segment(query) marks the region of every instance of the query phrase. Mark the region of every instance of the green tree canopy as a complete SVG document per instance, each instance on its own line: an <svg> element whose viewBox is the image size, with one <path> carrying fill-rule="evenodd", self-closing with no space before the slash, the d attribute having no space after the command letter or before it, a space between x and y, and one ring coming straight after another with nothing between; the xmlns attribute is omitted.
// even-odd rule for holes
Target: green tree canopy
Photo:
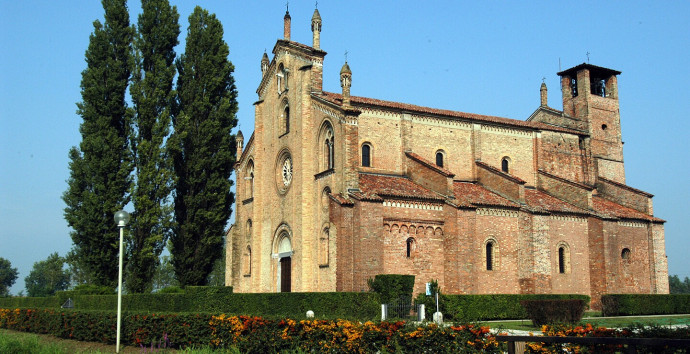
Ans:
<svg viewBox="0 0 690 354"><path fill-rule="evenodd" d="M4 258L0 257L0 296L9 296L9 290L15 282L18 276L18 272L17 268L12 268L10 261Z"/></svg>
<svg viewBox="0 0 690 354"><path fill-rule="evenodd" d="M81 90L82 100L78 105L78 113L83 121L80 126L82 138L79 148L73 147L70 151L68 189L62 196L66 204L65 218L72 230L70 235L73 241L75 254L97 285L113 286L117 283L119 235L113 220L114 213L122 208L129 202L128 191L131 184L132 158L129 144L130 128L130 118L125 101L125 97L132 65L131 48L133 30L129 25L129 16L125 0L102 0L105 13L105 22L94 21L94 30L89 39L88 49L85 54L87 67L82 73Z"/></svg>
<svg viewBox="0 0 690 354"><path fill-rule="evenodd" d="M178 37L180 32L176 7L170 7L168 0L142 0L142 13L138 16L137 33L134 44L136 65L132 77L131 93L134 111L133 121L134 125L132 143L136 179L132 197L134 209L128 247L129 258L126 285L131 292L137 293L150 292L158 260L171 231L172 209L169 199L172 187L172 170L164 145L168 137L175 94L173 90L173 79L176 72L174 63L175 57L174 47L178 44Z"/></svg>
<svg viewBox="0 0 690 354"><path fill-rule="evenodd" d="M669 289L671 294L690 294L690 278L687 277L686 276L682 282L678 276L678 275L669 276Z"/></svg>
<svg viewBox="0 0 690 354"><path fill-rule="evenodd" d="M57 291L62 291L68 288L70 281L70 275L64 267L66 261L56 253L53 253L45 260L34 263L33 268L29 275L25 279L25 285L29 297L42 297L51 296Z"/></svg>
<svg viewBox="0 0 690 354"><path fill-rule="evenodd" d="M182 286L205 284L216 260L221 257L225 227L230 214L234 196L231 192L231 174L236 155L236 149L231 129L236 126L237 94L232 74L234 67L228 59L229 51L228 46L223 40L223 29L219 19L197 6L190 16L184 53L177 61L178 75L177 88L179 109L173 117L173 133L168 144L176 177L174 184L174 212L176 224L172 237L172 261L177 278Z"/></svg>

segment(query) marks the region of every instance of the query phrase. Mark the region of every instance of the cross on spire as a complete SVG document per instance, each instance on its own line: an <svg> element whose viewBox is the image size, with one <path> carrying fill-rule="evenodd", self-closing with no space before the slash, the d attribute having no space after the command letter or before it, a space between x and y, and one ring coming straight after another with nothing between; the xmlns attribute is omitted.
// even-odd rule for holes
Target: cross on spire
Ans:
<svg viewBox="0 0 690 354"><path fill-rule="evenodd" d="M286 12L289 12L289 1L286 1Z"/></svg>
<svg viewBox="0 0 690 354"><path fill-rule="evenodd" d="M316 1L315 4L315 8L318 9L318 1Z"/></svg>
<svg viewBox="0 0 690 354"><path fill-rule="evenodd" d="M344 54L345 58L345 62L347 63L347 59L348 51L346 50Z"/></svg>
<svg viewBox="0 0 690 354"><path fill-rule="evenodd" d="M542 78L542 83L545 83L545 79L547 78L543 77Z"/></svg>
<svg viewBox="0 0 690 354"><path fill-rule="evenodd" d="M586 56L587 54L587 61L589 64L590 60L590 52L587 51Z"/></svg>

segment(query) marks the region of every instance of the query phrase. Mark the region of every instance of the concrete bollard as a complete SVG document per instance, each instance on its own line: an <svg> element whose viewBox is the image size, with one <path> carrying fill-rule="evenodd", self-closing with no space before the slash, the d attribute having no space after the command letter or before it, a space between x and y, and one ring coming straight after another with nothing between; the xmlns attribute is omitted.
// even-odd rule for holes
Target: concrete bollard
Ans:
<svg viewBox="0 0 690 354"><path fill-rule="evenodd" d="M387 318L387 304L382 304L381 307L381 321L385 321Z"/></svg>
<svg viewBox="0 0 690 354"><path fill-rule="evenodd" d="M425 306L424 304L420 304L418 307L418 321L421 322L425 321Z"/></svg>
<svg viewBox="0 0 690 354"><path fill-rule="evenodd" d="M441 312L435 312L433 315L433 320L436 324L441 325L443 324L443 316Z"/></svg>
<svg viewBox="0 0 690 354"><path fill-rule="evenodd" d="M312 310L308 310L306 313L306 317L309 318L314 318L314 312Z"/></svg>

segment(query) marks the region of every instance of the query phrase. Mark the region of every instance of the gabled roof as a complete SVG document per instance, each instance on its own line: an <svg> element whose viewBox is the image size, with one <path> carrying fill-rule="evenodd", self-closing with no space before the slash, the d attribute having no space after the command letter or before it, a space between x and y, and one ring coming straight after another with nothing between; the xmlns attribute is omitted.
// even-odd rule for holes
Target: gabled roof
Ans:
<svg viewBox="0 0 690 354"><path fill-rule="evenodd" d="M477 184L469 182L465 182L455 181L453 184L453 191L455 199L453 203L461 207L495 206L500 207L520 208L520 205L500 196Z"/></svg>
<svg viewBox="0 0 690 354"><path fill-rule="evenodd" d="M401 176L363 173L359 173L359 182L360 192L358 196L361 198L376 200L376 196L383 197L393 197L411 199L438 200L440 201L445 200L445 197L435 192L413 182L406 177Z"/></svg>
<svg viewBox="0 0 690 354"><path fill-rule="evenodd" d="M557 75L562 76L574 76L579 71L583 69L588 69L592 75L599 77L604 77L614 75L620 75L622 72L615 70L590 64L586 63L583 63L576 66L557 73Z"/></svg>
<svg viewBox="0 0 690 354"><path fill-rule="evenodd" d="M351 104L361 106L377 107L389 110L407 111L422 114L439 116L454 119L462 119L500 125L504 125L531 130L545 130L561 132L573 134L583 134L576 130L553 126L537 122L531 122L507 118L455 111L427 107L410 104L395 102L356 96L350 96ZM342 95L323 91L318 97L340 106L342 105Z"/></svg>
<svg viewBox="0 0 690 354"><path fill-rule="evenodd" d="M593 196L593 205L594 211L603 217L608 218L631 219L643 220L655 222L665 222L665 220L651 216L645 213L618 204L598 196Z"/></svg>

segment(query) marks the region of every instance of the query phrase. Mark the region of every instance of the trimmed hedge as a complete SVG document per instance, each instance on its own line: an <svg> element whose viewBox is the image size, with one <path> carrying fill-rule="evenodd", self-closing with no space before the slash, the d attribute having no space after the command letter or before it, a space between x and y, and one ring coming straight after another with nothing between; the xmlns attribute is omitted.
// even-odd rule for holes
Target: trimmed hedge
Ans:
<svg viewBox="0 0 690 354"><path fill-rule="evenodd" d="M585 305L585 301L581 299L554 299L552 300L521 300L520 303L525 309L529 318L530 318L535 326L541 326L547 324L576 324L581 320L584 313Z"/></svg>
<svg viewBox="0 0 690 354"><path fill-rule="evenodd" d="M480 327L472 325L458 326L408 326L403 322L364 322L341 320L307 320L297 321L290 319L273 320L259 317L198 314L139 314L123 313L122 344L142 347L142 353L150 346L153 352L161 343L161 347L184 348L206 346L221 348L233 348L240 352L256 353L311 352L345 353L402 352L465 353L469 352L496 353L505 353L505 346L498 343L487 327ZM84 341L97 341L111 344L115 342L116 328L116 318L114 312L92 311L61 311L53 309L0 309L0 328L53 335L62 338L69 338Z"/></svg>
<svg viewBox="0 0 690 354"><path fill-rule="evenodd" d="M523 319L528 318L527 313L520 303L521 300L575 299L583 299L587 307L589 305L590 297L586 295L568 294L505 294L483 295L453 295L441 294L439 297L439 307L444 316L444 320L449 321L478 321L512 319ZM425 304L426 318L431 318L436 309L435 297L421 294L415 300L416 304Z"/></svg>
<svg viewBox="0 0 690 354"><path fill-rule="evenodd" d="M608 294L602 296L602 315L607 316L634 315L669 314L690 314L690 294Z"/></svg>
<svg viewBox="0 0 690 354"><path fill-rule="evenodd" d="M302 293L232 293L232 287L190 287L183 293L159 294L139 294L123 295L122 300L123 310L133 312L175 312L179 313L190 312L219 313L260 316L274 318L281 317L304 318L307 311L312 310L318 318L345 318L361 320L376 319L380 314L380 304L378 295L374 293L334 292ZM53 297L41 298L0 298L0 308L51 308L58 309L70 297L73 301L75 310L111 311L117 308L117 295L81 295L70 292L62 292Z"/></svg>

